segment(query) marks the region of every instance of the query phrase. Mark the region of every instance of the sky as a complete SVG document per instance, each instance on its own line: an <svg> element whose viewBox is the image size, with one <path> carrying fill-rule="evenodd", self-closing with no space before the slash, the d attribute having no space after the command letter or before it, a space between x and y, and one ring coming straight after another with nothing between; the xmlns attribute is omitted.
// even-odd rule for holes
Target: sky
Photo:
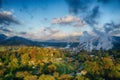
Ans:
<svg viewBox="0 0 120 80"><path fill-rule="evenodd" d="M46 40L57 39L57 40L62 39L68 37L68 38L72 36L80 36L86 31L92 35L95 35L94 28L101 31L108 33L110 33L111 36L120 36L120 0L0 0L0 33L11 37L12 36L19 36L30 39L40 41Z"/></svg>

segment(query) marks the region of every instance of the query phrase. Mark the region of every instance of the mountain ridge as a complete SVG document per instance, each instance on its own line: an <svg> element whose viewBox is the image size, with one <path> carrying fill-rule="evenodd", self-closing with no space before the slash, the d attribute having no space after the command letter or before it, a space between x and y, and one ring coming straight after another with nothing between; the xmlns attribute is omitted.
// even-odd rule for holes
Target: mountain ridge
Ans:
<svg viewBox="0 0 120 80"><path fill-rule="evenodd" d="M69 38L65 38L61 40L57 40L53 39L44 41L34 41L30 39L24 38L19 36L7 37L6 35L2 34L0 34L0 45L11 46L17 46L21 45L30 46L42 46L46 47L46 46L61 47L66 47L68 44L72 46L73 47L77 47L75 46L79 45L79 41L73 42L69 42L71 41L67 40ZM114 36L113 37L114 41L113 39L114 45L116 48L120 48L120 37ZM75 37L71 37L70 39L72 38L76 38L72 40L76 40L79 39L79 36L73 36Z"/></svg>

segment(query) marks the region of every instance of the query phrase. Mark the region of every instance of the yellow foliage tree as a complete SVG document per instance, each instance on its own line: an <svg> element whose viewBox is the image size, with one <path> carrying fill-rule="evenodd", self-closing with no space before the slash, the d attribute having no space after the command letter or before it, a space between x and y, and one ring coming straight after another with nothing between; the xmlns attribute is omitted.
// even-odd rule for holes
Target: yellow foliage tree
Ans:
<svg viewBox="0 0 120 80"><path fill-rule="evenodd" d="M46 75L42 74L39 78L38 80L55 80L55 78L54 77L50 75Z"/></svg>

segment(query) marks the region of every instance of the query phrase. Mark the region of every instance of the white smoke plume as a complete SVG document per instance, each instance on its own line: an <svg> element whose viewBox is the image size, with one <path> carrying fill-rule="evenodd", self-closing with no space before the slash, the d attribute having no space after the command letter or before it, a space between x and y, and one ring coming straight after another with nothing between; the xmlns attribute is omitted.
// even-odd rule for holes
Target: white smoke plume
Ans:
<svg viewBox="0 0 120 80"><path fill-rule="evenodd" d="M115 29L114 26L106 25L104 28L104 31L98 30L97 31L96 27L92 27L93 29L94 34L95 32L95 36L92 35L87 32L88 31L83 32L83 34L80 38L80 46L79 44L80 47L79 48L89 51L96 50L107 50L112 49L113 45L112 42L113 40L111 34L114 30ZM110 27L107 27L108 30L107 29L106 31L106 26L108 26ZM109 30L109 33L108 31Z"/></svg>

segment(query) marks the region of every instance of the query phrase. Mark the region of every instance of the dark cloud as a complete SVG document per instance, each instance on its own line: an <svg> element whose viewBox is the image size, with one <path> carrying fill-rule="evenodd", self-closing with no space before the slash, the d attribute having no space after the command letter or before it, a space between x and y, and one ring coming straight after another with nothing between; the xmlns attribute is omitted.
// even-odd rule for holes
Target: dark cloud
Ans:
<svg viewBox="0 0 120 80"><path fill-rule="evenodd" d="M108 3L112 0L96 0L99 2L104 3Z"/></svg>
<svg viewBox="0 0 120 80"><path fill-rule="evenodd" d="M3 11L5 12L0 12L0 24L3 24L10 25L10 23L20 24L20 22L14 18L13 14L12 13L8 11Z"/></svg>
<svg viewBox="0 0 120 80"><path fill-rule="evenodd" d="M89 4L92 3L90 2L94 0L65 0L68 5L70 13L75 13L76 14L81 11L81 12L85 12L89 6Z"/></svg>
<svg viewBox="0 0 120 80"><path fill-rule="evenodd" d="M51 35L55 34L59 32L59 30L54 29L50 27L46 27L42 30L46 33L50 33L48 34Z"/></svg>
<svg viewBox="0 0 120 80"><path fill-rule="evenodd" d="M0 1L0 8L2 8L2 5L3 1L1 0Z"/></svg>
<svg viewBox="0 0 120 80"><path fill-rule="evenodd" d="M120 7L120 0L65 0L68 5L68 11L69 9L70 13L74 13L76 15L77 14L81 15L85 22L91 26L95 26L94 25L99 23L98 20L101 15L101 13L105 13L100 11L104 11L106 10L101 10L99 9L103 9L104 6L107 6L108 7L108 11L112 10L113 9L119 9ZM118 11L120 10L116 10L114 11Z"/></svg>
<svg viewBox="0 0 120 80"><path fill-rule="evenodd" d="M28 34L26 33L28 32L19 32L19 34L24 35Z"/></svg>
<svg viewBox="0 0 120 80"><path fill-rule="evenodd" d="M114 6L118 5L117 8L119 6L120 8L120 0L97 0L98 3L101 3L105 5L108 4L112 4L110 6L116 7Z"/></svg>
<svg viewBox="0 0 120 80"><path fill-rule="evenodd" d="M84 19L86 22L87 23L92 26L95 24L97 24L96 18L97 19L100 15L99 6L95 6L92 10L88 12L88 13Z"/></svg>
<svg viewBox="0 0 120 80"><path fill-rule="evenodd" d="M120 32L120 24L117 24L113 22L109 23L106 23L104 26L105 32L109 33L116 34L117 31L117 35L119 31L119 35L120 34L119 30Z"/></svg>
<svg viewBox="0 0 120 80"><path fill-rule="evenodd" d="M0 27L0 31L5 33L9 33L13 31L9 29L8 29L5 27Z"/></svg>
<svg viewBox="0 0 120 80"><path fill-rule="evenodd" d="M81 4L80 0L64 0L68 3L69 9L69 11L74 13L78 13L80 6L82 8L84 7L79 5Z"/></svg>
<svg viewBox="0 0 120 80"><path fill-rule="evenodd" d="M99 8L101 6L97 5L94 5L96 4L98 4L96 3L101 1L93 0L65 0L67 3L68 4L70 13L79 14L81 14L85 16L83 17L85 22L90 25L93 26L94 24L98 24L97 23L96 19L99 17L100 13ZM95 4L93 4L94 2Z"/></svg>

